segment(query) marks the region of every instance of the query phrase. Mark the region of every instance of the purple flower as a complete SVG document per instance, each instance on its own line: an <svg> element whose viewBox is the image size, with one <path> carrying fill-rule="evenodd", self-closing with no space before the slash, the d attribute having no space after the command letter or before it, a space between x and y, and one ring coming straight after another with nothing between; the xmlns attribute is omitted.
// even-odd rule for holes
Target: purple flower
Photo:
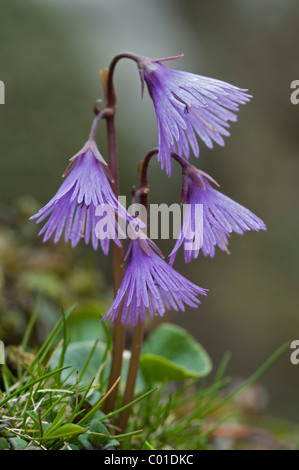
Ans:
<svg viewBox="0 0 299 470"><path fill-rule="evenodd" d="M135 327L139 318L143 323L145 319L145 311L148 310L151 316L158 315L163 316L166 310L174 309L184 311L184 304L188 305L192 307L197 307L200 302L197 297L199 295L207 295L207 290L197 286L185 278L170 266L157 254L151 249L152 242L144 240L139 239L130 241L130 248L128 261L123 280L119 290L109 310L103 318L105 320L110 317L114 321L119 313L121 314L121 320L123 324L132 322ZM123 302L123 311L120 310Z"/></svg>
<svg viewBox="0 0 299 470"><path fill-rule="evenodd" d="M239 104L243 104L249 101L251 96L245 93L247 90L241 89L228 83L219 80L177 70L171 69L161 63L164 59L158 59L140 58L138 65L142 81L145 80L156 111L159 136L159 150L158 159L161 163L162 170L166 164L167 175L171 176L171 159L170 154L171 150L176 151L176 143L178 153L189 158L189 144L196 157L200 156L196 133L208 148L213 148L213 141L223 146L224 142L223 137L230 135L227 129L230 125L227 121L237 121L237 116L233 113L239 110Z"/></svg>
<svg viewBox="0 0 299 470"><path fill-rule="evenodd" d="M177 241L170 255L170 264L172 265L179 248L183 243L184 249L185 262L189 262L193 259L197 258L201 247L204 256L214 257L216 244L221 250L229 253L227 248L228 242L228 238L233 231L241 235L246 231L252 230L257 231L266 229L264 222L249 210L213 188L210 184L207 179L198 173L192 172L188 178L187 204L190 204L190 209L184 213L183 223L180 236ZM200 224L196 218L196 205L202 205L202 219ZM193 240L202 240L202 246L201 246Z"/></svg>
<svg viewBox="0 0 299 470"><path fill-rule="evenodd" d="M36 214L30 219L37 219L36 223L40 223L49 216L47 221L39 233L39 235L44 234L43 242L46 242L55 232L54 239L54 243L57 243L64 230L64 236L65 242L71 241L72 247L76 246L80 238L84 238L87 245L90 240L95 251L98 247L98 238L96 235L96 223L101 219L96 214L96 207L102 204L108 204L117 213L122 217L126 217L125 209L119 205L117 200L112 190L105 172L109 172L107 165L103 159L94 141L88 141L84 146L81 151L72 158L65 174L69 173L54 197ZM107 254L109 249L109 236L100 240L101 246L104 253ZM119 245L121 244L116 235L114 241ZM118 230L119 228L115 218L116 229Z"/></svg>

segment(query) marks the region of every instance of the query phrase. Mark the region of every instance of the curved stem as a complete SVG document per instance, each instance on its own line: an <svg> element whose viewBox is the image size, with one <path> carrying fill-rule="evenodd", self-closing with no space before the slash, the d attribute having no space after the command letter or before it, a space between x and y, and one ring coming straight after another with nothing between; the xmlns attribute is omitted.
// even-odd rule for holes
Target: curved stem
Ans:
<svg viewBox="0 0 299 470"><path fill-rule="evenodd" d="M181 165L182 169L182 187L180 201L180 205L186 202L188 187L188 174L191 173L190 169L194 167L186 160L175 152L171 152L171 157ZM148 153L142 163L141 175L140 180L140 188L148 188L148 176L147 176L149 164L153 156L159 152L159 148L154 148Z"/></svg>
<svg viewBox="0 0 299 470"><path fill-rule="evenodd" d="M110 115L106 115L108 142L109 167L112 174L113 181L111 182L111 186L117 199L119 195L118 160L116 138L115 120L116 102L116 96L113 83L113 79L115 67L119 60L123 58L127 58L133 60L138 63L139 57L130 53L120 53L111 62L108 70L102 70L100 73L105 96L106 106L110 111ZM125 344L125 327L121 322L121 315L118 316L114 324L113 347L110 374L108 382L108 389L110 389L120 376L121 372L123 356L123 352ZM124 271L122 263L124 253L122 248L114 244L113 247L113 266L114 288L114 296L117 292L123 279ZM106 399L104 406L104 413L108 413L113 410L117 396L118 389L117 385Z"/></svg>
<svg viewBox="0 0 299 470"><path fill-rule="evenodd" d="M102 74L101 77L105 95L107 108L112 109L113 113L107 117L108 151L109 167L112 174L113 180L111 184L112 189L116 198L118 198L119 194L118 161L115 124L114 118L115 114L116 97L113 84L113 69L108 71L108 75ZM122 324L119 317L114 324L113 346L110 373L108 381L108 391L119 378L121 373L123 354L125 343L125 328ZM114 243L113 246L113 267L114 289L115 296L122 282L124 272L122 267L123 249ZM114 408L118 390L118 386L115 386L105 401L103 412L107 413L111 412Z"/></svg>
<svg viewBox="0 0 299 470"><path fill-rule="evenodd" d="M137 63L140 61L140 57L134 54L130 53L121 53L117 55L116 55L111 62L109 68L107 80L107 93L106 97L107 103L108 106L115 107L116 101L116 96L114 91L113 80L113 76L115 67L119 60L125 58L131 59Z"/></svg>
<svg viewBox="0 0 299 470"><path fill-rule="evenodd" d="M147 187L148 185L148 179L147 177L148 167L152 157L159 152L159 148L155 148L151 150L150 150L144 159L142 163L141 175L140 180L140 186L143 187ZM183 170L184 171L186 171L189 167L193 166L186 160L175 152L171 152L171 157L178 163L179 163Z"/></svg>
<svg viewBox="0 0 299 470"><path fill-rule="evenodd" d="M155 148L148 152L148 153L142 162L141 174L140 179L140 187L148 187L148 176L147 178L149 164L151 160L151 158L159 152L159 148Z"/></svg>
<svg viewBox="0 0 299 470"><path fill-rule="evenodd" d="M93 121L89 136L89 140L91 141L95 140L96 130L97 132L98 125L101 119L110 117L111 116L114 114L114 110L110 108L106 108L102 111L99 111L96 115Z"/></svg>

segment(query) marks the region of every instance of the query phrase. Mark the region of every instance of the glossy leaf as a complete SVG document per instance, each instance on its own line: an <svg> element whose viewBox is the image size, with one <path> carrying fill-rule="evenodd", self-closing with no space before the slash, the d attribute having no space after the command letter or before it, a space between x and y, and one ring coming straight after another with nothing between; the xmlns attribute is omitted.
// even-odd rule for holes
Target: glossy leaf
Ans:
<svg viewBox="0 0 299 470"><path fill-rule="evenodd" d="M153 332L145 342L140 360L140 365L142 372L148 381L176 381L206 376L211 372L212 366L211 361L207 353L201 345L184 329L175 325L164 323Z"/></svg>

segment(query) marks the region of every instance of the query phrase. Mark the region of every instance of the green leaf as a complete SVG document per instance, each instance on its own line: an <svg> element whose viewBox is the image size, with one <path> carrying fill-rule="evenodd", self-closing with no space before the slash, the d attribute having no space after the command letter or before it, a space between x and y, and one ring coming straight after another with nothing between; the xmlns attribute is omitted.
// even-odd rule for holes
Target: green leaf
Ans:
<svg viewBox="0 0 299 470"><path fill-rule="evenodd" d="M9 450L10 448L8 443L6 439L2 437L0 439L0 450Z"/></svg>
<svg viewBox="0 0 299 470"><path fill-rule="evenodd" d="M41 376L37 379L30 381L26 384L24 386L20 387L15 390L1 402L0 403L0 407L1 407L8 402L13 398L18 395L20 395L23 391L44 380L66 369L66 367L58 369L56 369L52 370L52 371Z"/></svg>
<svg viewBox="0 0 299 470"><path fill-rule="evenodd" d="M34 309L30 318L23 337L22 344L21 342L22 350L25 351L26 350L29 338L36 320L39 310L41 301L41 297L39 296L37 301L36 302Z"/></svg>
<svg viewBox="0 0 299 470"><path fill-rule="evenodd" d="M46 439L58 439L62 438L65 439L75 435L85 433L86 429L80 426L75 424L70 423L68 424L62 425L61 427L48 434L43 437Z"/></svg>
<svg viewBox="0 0 299 470"><path fill-rule="evenodd" d="M115 448L116 446L116 448L120 445L119 441L116 440L116 439L112 439L106 443L102 448L102 450L114 450Z"/></svg>
<svg viewBox="0 0 299 470"><path fill-rule="evenodd" d="M34 451L37 450L42 450L40 447L31 445L31 446L26 447L24 450Z"/></svg>
<svg viewBox="0 0 299 470"><path fill-rule="evenodd" d="M27 443L24 439L17 437L12 437L11 439L10 437L10 442L14 450L22 450L26 448L27 447Z"/></svg>
<svg viewBox="0 0 299 470"><path fill-rule="evenodd" d="M85 383L87 381L90 382L96 375L106 361L104 374L108 377L110 366L110 358L106 358L106 350L107 346L104 342L98 341L96 345L94 341L87 340L87 341L72 342L68 345L64 354L63 363L64 366L70 366L79 372L79 377L83 371L82 377ZM124 357L121 375L122 379L119 391L124 392L129 365L129 357ZM136 386L135 390L136 394L141 393L146 389L146 384L141 373L138 373ZM62 350L62 346L60 346L55 351L51 360L50 367L52 369L60 364L60 357ZM75 373L69 376L67 383L74 385L76 381ZM69 374L69 369L66 371L61 373L61 380L64 381ZM92 352L92 356L90 357L91 352Z"/></svg>
<svg viewBox="0 0 299 470"><path fill-rule="evenodd" d="M39 421L39 417L37 413L33 411L25 411L26 414L32 419L35 424L35 425L39 426L40 425Z"/></svg>
<svg viewBox="0 0 299 470"><path fill-rule="evenodd" d="M69 344L65 353L63 364L66 366L70 366L79 372L79 376L83 370L84 371L86 363L89 360L88 366L84 373L84 381L91 381L96 375L104 360L106 348L106 344L99 341L94 349L92 357L89 359L90 353L94 346L94 341L82 341ZM50 367L52 369L58 365L61 352L61 346L55 352L51 360ZM72 384L76 383L76 377L74 373L69 377L67 382ZM66 379L69 371L66 371L60 375L62 381Z"/></svg>
<svg viewBox="0 0 299 470"><path fill-rule="evenodd" d="M142 446L141 449L142 450L155 450L154 447L151 446L148 441L145 441Z"/></svg>
<svg viewBox="0 0 299 470"><path fill-rule="evenodd" d="M93 420L90 425L90 432L94 434L90 434L89 439L90 442L95 446L105 443L109 440L110 435L108 430L105 425L101 422L97 420Z"/></svg>
<svg viewBox="0 0 299 470"><path fill-rule="evenodd" d="M175 325L164 323L151 334L144 345L140 359L140 366L143 374L148 381L178 381L190 378L197 378L206 376L212 371L212 364L209 356L202 346L184 329Z"/></svg>
<svg viewBox="0 0 299 470"><path fill-rule="evenodd" d="M93 446L90 441L89 439L89 435L87 434L83 434L78 437L78 442L85 448L83 449L89 450L93 450Z"/></svg>
<svg viewBox="0 0 299 470"><path fill-rule="evenodd" d="M48 428L47 427L47 431L44 433L44 437L47 437L55 432L56 429L60 427L65 419L66 405L63 405L58 412L55 418Z"/></svg>

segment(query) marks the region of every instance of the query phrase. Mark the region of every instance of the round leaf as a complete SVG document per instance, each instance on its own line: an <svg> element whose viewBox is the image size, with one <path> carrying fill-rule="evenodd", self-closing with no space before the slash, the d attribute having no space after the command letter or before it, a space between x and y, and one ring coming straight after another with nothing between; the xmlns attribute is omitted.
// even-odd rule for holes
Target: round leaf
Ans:
<svg viewBox="0 0 299 470"><path fill-rule="evenodd" d="M106 347L105 343L98 342L90 359L90 356L95 343L96 342L87 340L89 341L83 341L71 343L67 346L63 360L63 366L70 366L79 372L79 375L85 368L84 377L84 381L91 381L97 373L104 360ZM51 360L50 367L53 369L58 366L62 350L61 345L55 352ZM70 369L62 370L61 377L63 381L70 373ZM76 377L75 373L68 377L68 383L76 383ZM88 362L88 366L86 367L87 362Z"/></svg>
<svg viewBox="0 0 299 470"><path fill-rule="evenodd" d="M184 380L188 378L198 378L206 376L211 372L212 366L210 358L202 346L184 329L175 325L164 323L153 332L145 342L140 360L140 366L144 376L151 381L175 381Z"/></svg>

